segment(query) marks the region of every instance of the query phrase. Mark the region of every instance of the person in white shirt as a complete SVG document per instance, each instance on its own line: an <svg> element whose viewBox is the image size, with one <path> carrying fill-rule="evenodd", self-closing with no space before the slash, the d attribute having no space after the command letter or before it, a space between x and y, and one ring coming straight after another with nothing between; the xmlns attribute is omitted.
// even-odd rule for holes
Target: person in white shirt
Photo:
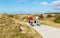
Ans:
<svg viewBox="0 0 60 38"><path fill-rule="evenodd" d="M39 16L36 16L35 18L35 22L37 26L40 26L39 20Z"/></svg>

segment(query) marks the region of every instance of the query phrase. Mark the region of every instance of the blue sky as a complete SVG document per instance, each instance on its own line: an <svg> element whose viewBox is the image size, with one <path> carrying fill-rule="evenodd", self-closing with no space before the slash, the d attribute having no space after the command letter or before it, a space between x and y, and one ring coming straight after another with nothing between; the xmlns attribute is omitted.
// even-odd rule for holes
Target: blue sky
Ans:
<svg viewBox="0 0 60 38"><path fill-rule="evenodd" d="M53 12L60 12L60 0L0 0L0 13L23 13L21 12L26 13L40 13Z"/></svg>

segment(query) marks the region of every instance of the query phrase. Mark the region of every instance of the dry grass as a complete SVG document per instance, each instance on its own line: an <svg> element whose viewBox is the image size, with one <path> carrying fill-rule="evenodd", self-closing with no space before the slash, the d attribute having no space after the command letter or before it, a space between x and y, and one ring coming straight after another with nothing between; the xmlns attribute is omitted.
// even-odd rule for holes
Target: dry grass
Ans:
<svg viewBox="0 0 60 38"><path fill-rule="evenodd" d="M59 23L55 23L52 21L56 18L55 17L51 18L47 18L47 15L49 14L43 14L43 15L45 19L44 20L40 20L40 23L46 25L51 26L56 28L60 28L60 24ZM27 17L30 16L33 16L33 20L35 18L36 14L35 15L33 14L29 15L23 15L24 16L20 15L23 19L25 16ZM28 19L21 20L21 19L20 17L20 21L28 22ZM50 15L55 16L55 14L52 14ZM38 14L37 14L38 16L40 15ZM34 23L34 20L33 21Z"/></svg>
<svg viewBox="0 0 60 38"><path fill-rule="evenodd" d="M25 24L19 24L14 20L10 17L7 16L9 15L2 15L0 18L0 38L42 38L42 36L33 29L29 27ZM21 27L21 25L24 29L24 30L20 32L19 27ZM15 18L14 17L14 19L15 19ZM26 33L23 33L24 32Z"/></svg>
<svg viewBox="0 0 60 38"><path fill-rule="evenodd" d="M58 23L54 23L52 19L47 19L45 20L40 20L40 23L46 25L51 26L56 28L60 28L60 24Z"/></svg>

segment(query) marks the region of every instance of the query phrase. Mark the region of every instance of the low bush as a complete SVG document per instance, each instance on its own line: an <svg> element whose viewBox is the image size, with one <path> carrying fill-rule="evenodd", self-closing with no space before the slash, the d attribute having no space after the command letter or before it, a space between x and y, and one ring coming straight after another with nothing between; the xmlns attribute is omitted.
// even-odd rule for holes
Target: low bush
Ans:
<svg viewBox="0 0 60 38"><path fill-rule="evenodd" d="M56 15L54 21L56 23L60 23L60 15Z"/></svg>
<svg viewBox="0 0 60 38"><path fill-rule="evenodd" d="M53 15L49 14L48 13L47 18L51 18L52 16Z"/></svg>

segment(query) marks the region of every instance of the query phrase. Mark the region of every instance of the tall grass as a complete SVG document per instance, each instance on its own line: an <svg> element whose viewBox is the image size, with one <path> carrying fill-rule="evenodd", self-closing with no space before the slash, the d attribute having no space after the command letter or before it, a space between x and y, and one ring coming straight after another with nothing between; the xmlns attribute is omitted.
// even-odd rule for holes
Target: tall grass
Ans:
<svg viewBox="0 0 60 38"><path fill-rule="evenodd" d="M13 18L14 18L14 15L11 15L3 14L1 18L0 19L0 38L42 38L40 34L39 34L33 29L29 27L25 24L19 24L14 20L10 19ZM21 26L27 29L23 30L26 32L24 33L20 32L19 27L21 27ZM18 18L15 17L17 20Z"/></svg>

